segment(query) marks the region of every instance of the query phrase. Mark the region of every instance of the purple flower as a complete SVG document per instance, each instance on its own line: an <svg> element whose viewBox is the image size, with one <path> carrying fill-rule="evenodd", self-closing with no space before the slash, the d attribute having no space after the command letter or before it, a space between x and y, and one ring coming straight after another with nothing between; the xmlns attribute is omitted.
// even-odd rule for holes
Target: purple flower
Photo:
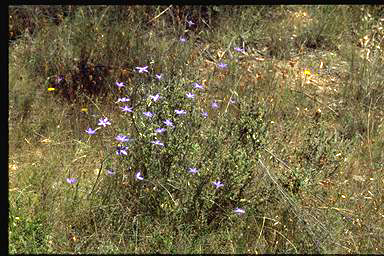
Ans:
<svg viewBox="0 0 384 256"><path fill-rule="evenodd" d="M159 140L154 140L156 141L151 141L151 143L156 145L163 146L165 145Z"/></svg>
<svg viewBox="0 0 384 256"><path fill-rule="evenodd" d="M124 98L119 98L117 102L115 103L123 102L127 102L131 100L127 97L122 97Z"/></svg>
<svg viewBox="0 0 384 256"><path fill-rule="evenodd" d="M215 101L213 101L211 105L212 109L216 109L219 108L219 104Z"/></svg>
<svg viewBox="0 0 384 256"><path fill-rule="evenodd" d="M234 212L239 215L246 213L245 212L245 210L241 208L235 208Z"/></svg>
<svg viewBox="0 0 384 256"><path fill-rule="evenodd" d="M105 127L108 125L111 125L110 120L109 122L108 118L104 117L106 118L100 118L99 121L98 125Z"/></svg>
<svg viewBox="0 0 384 256"><path fill-rule="evenodd" d="M132 107L124 106L125 107L120 107L123 112L133 112L133 108Z"/></svg>
<svg viewBox="0 0 384 256"><path fill-rule="evenodd" d="M60 74L57 78L57 83L59 83L64 80L64 77L61 75Z"/></svg>
<svg viewBox="0 0 384 256"><path fill-rule="evenodd" d="M235 51L244 53L245 51L245 49L244 48L236 47L234 49Z"/></svg>
<svg viewBox="0 0 384 256"><path fill-rule="evenodd" d="M205 118L209 117L208 116L208 112L202 112L202 116Z"/></svg>
<svg viewBox="0 0 384 256"><path fill-rule="evenodd" d="M219 68L223 69L227 68L228 64L226 64L222 62L221 61L218 65Z"/></svg>
<svg viewBox="0 0 384 256"><path fill-rule="evenodd" d="M145 116L150 118L153 117L153 113L151 112L143 112L143 113Z"/></svg>
<svg viewBox="0 0 384 256"><path fill-rule="evenodd" d="M186 94L186 97L190 99L194 99L195 96L196 95L190 92Z"/></svg>
<svg viewBox="0 0 384 256"><path fill-rule="evenodd" d="M107 169L106 172L108 176L113 176L117 173L111 169Z"/></svg>
<svg viewBox="0 0 384 256"><path fill-rule="evenodd" d="M181 36L180 38L180 42L185 43L187 40L185 37Z"/></svg>
<svg viewBox="0 0 384 256"><path fill-rule="evenodd" d="M193 83L194 87L194 88L199 89L204 89L204 87L200 84L196 82Z"/></svg>
<svg viewBox="0 0 384 256"><path fill-rule="evenodd" d="M67 183L71 184L75 184L77 181L77 179L75 178L68 178L66 179Z"/></svg>
<svg viewBox="0 0 384 256"><path fill-rule="evenodd" d="M166 129L164 128L159 128L155 129L155 132L158 133L162 133L166 131Z"/></svg>
<svg viewBox="0 0 384 256"><path fill-rule="evenodd" d="M117 87L121 88L125 86L125 83L123 82L117 82L115 83Z"/></svg>
<svg viewBox="0 0 384 256"><path fill-rule="evenodd" d="M140 170L135 174L135 178L138 180L144 180L144 179L141 175L141 171Z"/></svg>
<svg viewBox="0 0 384 256"><path fill-rule="evenodd" d="M134 69L138 70L139 73L144 73L144 72L148 73L148 72L147 68L148 70L148 66L143 66L145 67L137 67Z"/></svg>
<svg viewBox="0 0 384 256"><path fill-rule="evenodd" d="M185 115L186 113L186 111L184 110L175 110L175 113L178 115Z"/></svg>
<svg viewBox="0 0 384 256"><path fill-rule="evenodd" d="M155 102L159 100L160 96L160 94L155 94L157 95L150 95L149 97Z"/></svg>
<svg viewBox="0 0 384 256"><path fill-rule="evenodd" d="M196 24L192 21L190 20L187 20L188 26L190 27L194 25Z"/></svg>
<svg viewBox="0 0 384 256"><path fill-rule="evenodd" d="M116 154L119 155L127 155L127 151L125 151L129 148L128 147L122 146L117 146L117 149Z"/></svg>
<svg viewBox="0 0 384 256"><path fill-rule="evenodd" d="M93 128L88 128L85 132L89 134L90 135L94 135L96 132L96 130L91 129Z"/></svg>
<svg viewBox="0 0 384 256"><path fill-rule="evenodd" d="M130 140L127 136L120 134L116 136L115 139L121 142L128 142Z"/></svg>
<svg viewBox="0 0 384 256"><path fill-rule="evenodd" d="M167 119L163 122L166 126L173 127L174 127L173 122L171 120Z"/></svg>
<svg viewBox="0 0 384 256"><path fill-rule="evenodd" d="M191 173L195 174L196 173L198 172L198 169L194 167L190 167L192 168L188 168L188 172Z"/></svg>
<svg viewBox="0 0 384 256"><path fill-rule="evenodd" d="M163 74L157 74L155 75L158 80L161 80L163 76Z"/></svg>
<svg viewBox="0 0 384 256"><path fill-rule="evenodd" d="M219 188L223 186L224 186L223 183L220 182L220 181L216 181L211 183L215 186L217 187L215 188Z"/></svg>

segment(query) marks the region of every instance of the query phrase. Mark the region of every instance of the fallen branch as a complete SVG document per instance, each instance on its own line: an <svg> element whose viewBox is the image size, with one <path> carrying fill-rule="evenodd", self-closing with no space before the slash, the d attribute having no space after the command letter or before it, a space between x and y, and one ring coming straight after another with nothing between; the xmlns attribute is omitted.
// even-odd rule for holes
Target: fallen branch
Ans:
<svg viewBox="0 0 384 256"><path fill-rule="evenodd" d="M292 89L293 91L304 94L304 95L313 100L316 101L316 102L321 104L326 107L330 110L338 117L339 117L339 115L336 111L326 104L318 100L312 96L304 92L293 89Z"/></svg>
<svg viewBox="0 0 384 256"><path fill-rule="evenodd" d="M158 18L163 14L169 9L173 6L171 4L170 6L166 8L166 9L156 16L149 21L148 22L148 23L152 22L156 19Z"/></svg>

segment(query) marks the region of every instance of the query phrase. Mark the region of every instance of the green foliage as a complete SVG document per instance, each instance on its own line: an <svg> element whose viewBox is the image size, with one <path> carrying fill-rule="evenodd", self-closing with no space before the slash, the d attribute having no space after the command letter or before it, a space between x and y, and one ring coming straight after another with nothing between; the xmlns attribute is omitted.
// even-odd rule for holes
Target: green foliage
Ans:
<svg viewBox="0 0 384 256"><path fill-rule="evenodd" d="M11 198L12 205L10 203L8 224L9 230L9 253L40 253L53 252L50 243L51 238L49 227L46 226L47 220L43 213L30 216L25 210L27 205L20 194L15 198ZM36 200L36 198L32 198L32 200Z"/></svg>

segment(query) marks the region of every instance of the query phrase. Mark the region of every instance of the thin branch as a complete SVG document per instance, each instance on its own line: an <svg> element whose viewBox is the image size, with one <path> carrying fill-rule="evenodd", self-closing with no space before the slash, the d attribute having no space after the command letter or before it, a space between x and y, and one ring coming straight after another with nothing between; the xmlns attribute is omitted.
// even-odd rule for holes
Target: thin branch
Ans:
<svg viewBox="0 0 384 256"><path fill-rule="evenodd" d="M155 21L154 20L158 18L163 14L169 9L173 6L171 5L159 14L150 20L148 23Z"/></svg>
<svg viewBox="0 0 384 256"><path fill-rule="evenodd" d="M264 228L265 222L265 218L263 218L263 220L262 227L261 227L259 236L257 240L257 243L258 245L262 234L262 232Z"/></svg>
<svg viewBox="0 0 384 256"><path fill-rule="evenodd" d="M274 231L280 235L285 239L286 239L286 242L287 240L289 244L294 248L296 253L298 252L298 251L294 244L286 237L280 232L275 229L265 226L267 227L264 227L270 229Z"/></svg>
<svg viewBox="0 0 384 256"><path fill-rule="evenodd" d="M304 92L296 90L293 89L293 91L304 94L304 95L322 105L326 107L330 110L338 117L339 117L339 115L336 111L326 104L318 100L312 96Z"/></svg>

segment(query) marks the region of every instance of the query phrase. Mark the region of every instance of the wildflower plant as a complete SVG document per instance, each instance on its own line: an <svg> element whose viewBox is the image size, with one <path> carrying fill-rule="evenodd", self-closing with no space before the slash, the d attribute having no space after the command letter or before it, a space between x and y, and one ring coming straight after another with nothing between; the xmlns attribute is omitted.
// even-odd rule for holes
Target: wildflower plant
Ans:
<svg viewBox="0 0 384 256"><path fill-rule="evenodd" d="M141 67L137 67L135 68L138 73L148 73L149 71L148 70L148 66L145 66Z"/></svg>
<svg viewBox="0 0 384 256"><path fill-rule="evenodd" d="M245 104L236 98L236 107L241 109L241 115L237 116L232 112L225 112L225 108L220 108L221 99L217 98L207 101L208 106L202 103L204 93L191 92L191 87L180 81L166 75L160 84L155 78L145 86L138 87L136 92L118 100L118 105L129 100L134 111L129 111L128 115L123 117L125 125L118 128L114 135L116 143L114 147L115 164L113 168L115 175L107 172L108 176L117 177L119 173L131 179L132 191L126 192L132 197L138 196L145 187L151 188L151 196L141 197L139 207L143 211L159 214L165 214L163 204L167 202L167 209L180 217L189 218L188 216L206 216L215 211L222 211L218 218L222 218L233 213L242 214L240 210L234 212L234 207L242 205L240 201L245 196L244 192L255 175L253 169L266 134L261 108ZM99 119L99 125L103 126L110 125L109 119L104 117ZM202 85L193 82L193 88L201 92ZM127 106L123 107L119 106L123 111L128 112ZM211 110L210 114L204 110ZM231 204L233 208L226 207ZM214 123L210 117L214 118ZM231 97L230 93L227 98Z"/></svg>
<svg viewBox="0 0 384 256"><path fill-rule="evenodd" d="M217 66L221 69L226 69L228 66L228 64L221 62L220 63L219 62Z"/></svg>
<svg viewBox="0 0 384 256"><path fill-rule="evenodd" d="M195 89L204 89L203 85L196 82L194 82L193 85Z"/></svg>
<svg viewBox="0 0 384 256"><path fill-rule="evenodd" d="M108 119L107 117L103 117L105 118L100 118L99 121L98 125L101 126L105 127L109 125L111 125L111 123Z"/></svg>
<svg viewBox="0 0 384 256"><path fill-rule="evenodd" d="M115 83L118 88L121 88L125 86L125 83L123 82L117 82Z"/></svg>
<svg viewBox="0 0 384 256"><path fill-rule="evenodd" d="M233 49L238 52L244 53L245 52L244 48L236 47Z"/></svg>
<svg viewBox="0 0 384 256"><path fill-rule="evenodd" d="M86 133L90 134L88 135L92 135L96 134L96 130L91 129L93 128L88 128L86 131Z"/></svg>
<svg viewBox="0 0 384 256"><path fill-rule="evenodd" d="M189 27L191 27L196 24L191 20L187 20L188 26Z"/></svg>
<svg viewBox="0 0 384 256"><path fill-rule="evenodd" d="M245 213L245 210L241 208L236 208L234 211L236 214L241 215Z"/></svg>
<svg viewBox="0 0 384 256"><path fill-rule="evenodd" d="M77 179L75 178L68 178L66 179L67 183L71 184L71 185L76 183L77 181Z"/></svg>
<svg viewBox="0 0 384 256"><path fill-rule="evenodd" d="M161 80L163 78L163 74L157 74L155 75L156 79Z"/></svg>
<svg viewBox="0 0 384 256"><path fill-rule="evenodd" d="M179 40L180 40L181 43L184 43L188 40L183 36L181 36Z"/></svg>
<svg viewBox="0 0 384 256"><path fill-rule="evenodd" d="M110 176L115 176L116 175L116 171L115 171L111 169L107 169L106 172L107 175Z"/></svg>
<svg viewBox="0 0 384 256"><path fill-rule="evenodd" d="M124 106L119 108L124 112L133 112L133 108L128 106Z"/></svg>
<svg viewBox="0 0 384 256"><path fill-rule="evenodd" d="M220 187L224 186L222 182L218 181L215 181L211 183L217 188L221 188Z"/></svg>
<svg viewBox="0 0 384 256"><path fill-rule="evenodd" d="M188 40L184 37L174 37L172 50L175 57L173 65L163 66L160 59L149 61L141 61L130 68L133 77L132 81L116 78L110 81L110 85L116 94L105 105L111 108L115 115L100 111L94 122L82 130L87 139L93 134L92 139L96 138L100 139L105 158L101 166L100 177L95 182L93 191L105 191L101 193L103 202L116 200L127 209L131 209L138 214L144 213L154 217L174 216L184 222L196 224L208 223L208 216L213 216L220 221L234 214L234 207L246 207L253 202L247 192L255 175L255 165L266 135L263 110L256 101L250 104L250 98L242 99L243 95L236 95L236 104L226 104L233 94L229 90L233 85L226 80L219 90L222 95L217 94L202 77L191 68L196 64L190 62L193 43L193 35L188 33ZM227 69L234 66L227 59L217 64L219 69ZM248 203L243 202L244 197L249 199ZM220 72L222 76L226 76L226 72ZM226 108L232 109L226 113Z"/></svg>

